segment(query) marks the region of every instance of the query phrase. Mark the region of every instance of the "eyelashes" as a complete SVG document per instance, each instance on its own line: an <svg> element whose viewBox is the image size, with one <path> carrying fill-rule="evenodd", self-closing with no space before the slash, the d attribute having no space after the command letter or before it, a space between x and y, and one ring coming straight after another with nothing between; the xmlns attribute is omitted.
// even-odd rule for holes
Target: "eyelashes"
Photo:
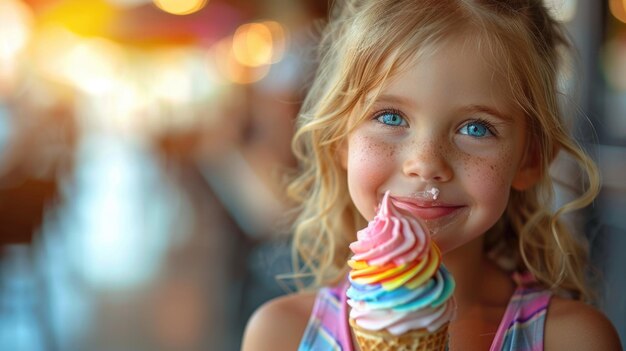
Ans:
<svg viewBox="0 0 626 351"><path fill-rule="evenodd" d="M497 136L496 129L494 125L490 122L486 120L478 118L467 122L458 130L460 134L466 135L477 138L480 138L492 136Z"/></svg>
<svg viewBox="0 0 626 351"><path fill-rule="evenodd" d="M393 109L386 109L375 113L373 119L386 126L393 127L407 127L408 123L401 112L397 110Z"/></svg>
<svg viewBox="0 0 626 351"><path fill-rule="evenodd" d="M491 137L497 137L498 135L497 129L492 122L482 118L474 118L464 122L456 131L458 133L462 135L466 135L476 139ZM402 112L393 108L385 108L374 113L371 119L379 123L386 128L405 128L409 127L409 123Z"/></svg>

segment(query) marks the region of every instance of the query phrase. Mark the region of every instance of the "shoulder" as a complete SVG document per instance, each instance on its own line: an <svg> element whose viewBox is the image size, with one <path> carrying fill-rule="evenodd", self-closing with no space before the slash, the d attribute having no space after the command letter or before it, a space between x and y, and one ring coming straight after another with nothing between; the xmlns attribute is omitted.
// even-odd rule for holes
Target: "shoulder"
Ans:
<svg viewBox="0 0 626 351"><path fill-rule="evenodd" d="M617 332L609 320L601 312L590 306L580 301L565 299L557 297L553 297L549 307L546 320L544 345L546 350L622 350Z"/></svg>
<svg viewBox="0 0 626 351"><path fill-rule="evenodd" d="M293 350L297 349L306 327L315 301L316 294L313 292L307 292L288 295L276 298L266 303L256 310L248 322L244 335L242 346L242 351L251 350Z"/></svg>

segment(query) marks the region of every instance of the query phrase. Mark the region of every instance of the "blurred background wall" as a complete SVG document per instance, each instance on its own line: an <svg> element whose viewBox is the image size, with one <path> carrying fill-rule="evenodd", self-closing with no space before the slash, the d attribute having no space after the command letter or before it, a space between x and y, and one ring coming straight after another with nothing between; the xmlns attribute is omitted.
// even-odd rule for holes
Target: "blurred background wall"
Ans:
<svg viewBox="0 0 626 351"><path fill-rule="evenodd" d="M320 19L327 17L327 2L311 0L89 0L0 0L0 349L20 351L127 350L238 350L246 319L259 304L290 289L289 283L274 276L290 271L288 236L289 204L283 195L285 171L295 167L289 145L295 117L316 65L312 51ZM583 220L603 289L602 306L626 341L626 215L626 0L552 0L548 3L569 29L578 51L562 75L563 88L573 93L572 123L579 137L600 164L604 182L602 194Z"/></svg>

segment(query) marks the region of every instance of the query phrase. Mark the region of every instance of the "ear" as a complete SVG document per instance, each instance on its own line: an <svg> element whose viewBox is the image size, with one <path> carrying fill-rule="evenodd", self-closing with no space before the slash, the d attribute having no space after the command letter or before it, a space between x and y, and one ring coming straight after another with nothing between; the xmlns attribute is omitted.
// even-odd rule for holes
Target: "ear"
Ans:
<svg viewBox="0 0 626 351"><path fill-rule="evenodd" d="M519 191L527 190L538 182L542 175L542 167L540 154L536 146L538 144L530 142L525 152L519 168L512 182L512 188Z"/></svg>

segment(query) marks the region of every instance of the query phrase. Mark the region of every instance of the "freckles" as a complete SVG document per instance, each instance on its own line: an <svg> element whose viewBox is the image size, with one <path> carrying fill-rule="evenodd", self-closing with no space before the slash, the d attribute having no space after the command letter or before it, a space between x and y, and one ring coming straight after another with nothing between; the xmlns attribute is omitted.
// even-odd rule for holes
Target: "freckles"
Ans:
<svg viewBox="0 0 626 351"><path fill-rule="evenodd" d="M491 157L486 158L482 157L476 157L469 154L461 154L460 159L462 163L462 168L465 173L468 180L472 183L474 188L485 193L504 190L503 188L508 187L512 178L513 171L510 166L513 156L509 147L502 147Z"/></svg>
<svg viewBox="0 0 626 351"><path fill-rule="evenodd" d="M387 150L387 158L389 158L393 157L396 151L396 148L390 145L388 145L386 146Z"/></svg>
<svg viewBox="0 0 626 351"><path fill-rule="evenodd" d="M495 187L499 188L509 186L512 177L512 173L510 165L513 160L513 156L511 152L511 148L503 145L493 159L489 160L488 170L481 176Z"/></svg>
<svg viewBox="0 0 626 351"><path fill-rule="evenodd" d="M393 153L393 147L385 143L368 136L361 136L363 137L358 137L355 143L355 147L360 157L359 161L365 163L382 158L382 157L392 155Z"/></svg>
<svg viewBox="0 0 626 351"><path fill-rule="evenodd" d="M503 146L500 150L498 157L494 166L494 172L498 174L498 176L508 183L512 182L512 177L514 173L516 166L511 165L517 165L518 160L516 158L514 154L511 146L507 144Z"/></svg>
<svg viewBox="0 0 626 351"><path fill-rule="evenodd" d="M352 172L357 172L367 178L380 178L387 168L387 166L393 159L393 157L396 152L396 148L393 144L387 143L377 138L369 136L354 136L349 146L349 167Z"/></svg>

